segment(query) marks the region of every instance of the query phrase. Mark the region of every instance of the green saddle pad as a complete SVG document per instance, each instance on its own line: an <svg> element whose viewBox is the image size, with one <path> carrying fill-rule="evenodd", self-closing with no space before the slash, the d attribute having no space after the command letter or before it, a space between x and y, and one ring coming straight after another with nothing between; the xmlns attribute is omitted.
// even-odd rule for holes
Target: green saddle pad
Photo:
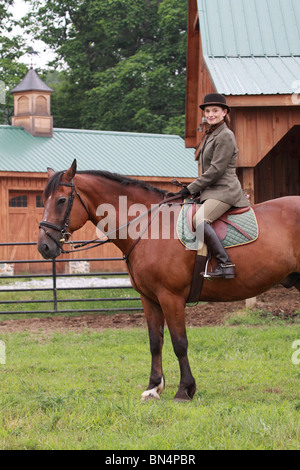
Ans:
<svg viewBox="0 0 300 470"><path fill-rule="evenodd" d="M227 232L225 237L222 241L223 246L226 248L238 246L254 242L258 237L259 232L257 220L254 212L251 207L250 210L244 213L228 215L228 221L241 228L248 236L242 233L236 228L230 224L226 224L227 228ZM183 206L178 218L177 225L177 235L182 244L187 248L191 250L198 250L199 244L195 232L191 232L187 219L187 213L190 208L191 210L191 204L187 204Z"/></svg>

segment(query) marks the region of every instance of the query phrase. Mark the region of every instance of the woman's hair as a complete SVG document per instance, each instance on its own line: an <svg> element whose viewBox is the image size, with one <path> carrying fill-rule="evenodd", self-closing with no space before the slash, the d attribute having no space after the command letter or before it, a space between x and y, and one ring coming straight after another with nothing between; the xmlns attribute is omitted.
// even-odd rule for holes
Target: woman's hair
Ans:
<svg viewBox="0 0 300 470"><path fill-rule="evenodd" d="M231 122L229 114L227 113L224 119L225 122L228 127L230 127L230 124Z"/></svg>

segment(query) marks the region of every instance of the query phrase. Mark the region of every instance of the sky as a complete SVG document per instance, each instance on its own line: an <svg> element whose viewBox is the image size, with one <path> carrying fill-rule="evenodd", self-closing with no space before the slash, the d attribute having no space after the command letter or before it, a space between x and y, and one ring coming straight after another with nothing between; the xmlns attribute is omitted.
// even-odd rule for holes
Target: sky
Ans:
<svg viewBox="0 0 300 470"><path fill-rule="evenodd" d="M34 41L29 38L25 35L28 45L28 46L32 46L40 55L34 55L32 64L33 68L45 68L47 63L55 58L55 54L41 41ZM15 19L18 20L28 12L29 8L27 4L22 0L14 0L14 5L8 9L13 13ZM31 55L24 55L19 61L23 63L29 67L31 66ZM23 32L21 28L18 27L13 30L11 34L12 36L17 34L22 36ZM46 49L46 51L43 50Z"/></svg>

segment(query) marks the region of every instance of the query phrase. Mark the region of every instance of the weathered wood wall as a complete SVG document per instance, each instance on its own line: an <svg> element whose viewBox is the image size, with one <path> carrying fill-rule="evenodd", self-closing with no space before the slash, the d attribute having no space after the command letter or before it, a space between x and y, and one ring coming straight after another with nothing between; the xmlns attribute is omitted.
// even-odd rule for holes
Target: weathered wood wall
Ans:
<svg viewBox="0 0 300 470"><path fill-rule="evenodd" d="M290 195L300 195L300 126L294 126L279 142L255 168L254 174L255 182L255 200L262 202L267 200Z"/></svg>

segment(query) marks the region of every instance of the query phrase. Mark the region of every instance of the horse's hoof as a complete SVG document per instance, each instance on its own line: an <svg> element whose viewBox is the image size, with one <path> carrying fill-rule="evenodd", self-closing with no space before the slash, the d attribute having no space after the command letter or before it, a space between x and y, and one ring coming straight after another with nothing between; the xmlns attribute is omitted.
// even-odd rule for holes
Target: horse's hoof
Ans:
<svg viewBox="0 0 300 470"><path fill-rule="evenodd" d="M160 395L163 391L165 387L165 383L164 378L163 376L159 385L152 388L152 389L144 391L141 398L144 401L152 399L160 400Z"/></svg>
<svg viewBox="0 0 300 470"><path fill-rule="evenodd" d="M178 398L174 397L173 401L177 403L187 403L192 401L192 399L188 397L189 398L184 399L182 398Z"/></svg>
<svg viewBox="0 0 300 470"><path fill-rule="evenodd" d="M144 391L141 398L142 401L148 401L152 399L160 400L160 395L157 393L156 388L155 389Z"/></svg>
<svg viewBox="0 0 300 470"><path fill-rule="evenodd" d="M180 403L184 403L191 402L192 398L188 396L187 392L185 396L178 396L178 394L176 394L173 400L175 402Z"/></svg>
<svg viewBox="0 0 300 470"><path fill-rule="evenodd" d="M195 385L191 390L183 389L184 388L179 388L173 400L177 402L190 402L192 399L196 390L196 389Z"/></svg>

